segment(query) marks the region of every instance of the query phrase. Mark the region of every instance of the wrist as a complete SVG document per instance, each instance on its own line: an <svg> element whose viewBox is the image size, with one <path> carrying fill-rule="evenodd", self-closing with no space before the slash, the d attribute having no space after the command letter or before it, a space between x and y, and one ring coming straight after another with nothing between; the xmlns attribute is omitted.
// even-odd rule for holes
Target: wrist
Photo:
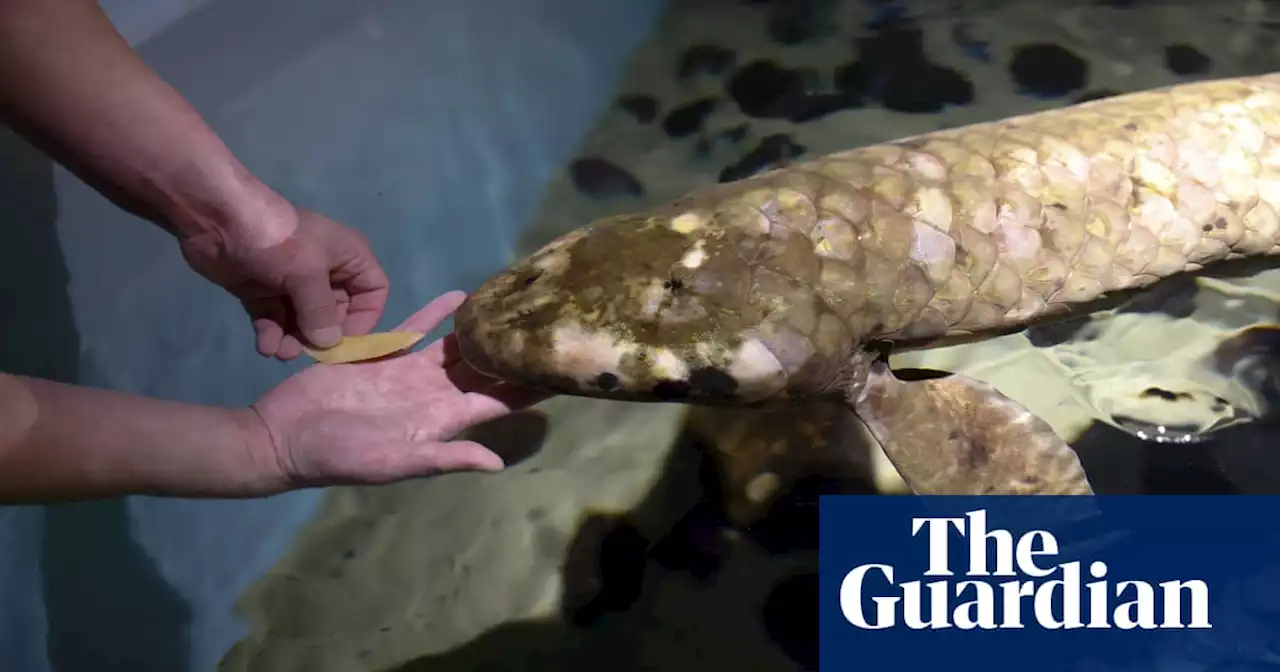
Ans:
<svg viewBox="0 0 1280 672"><path fill-rule="evenodd" d="M242 487L256 496L266 496L283 493L293 488L292 481L285 466L281 463L274 439L264 420L254 407L227 410L239 436L239 454L243 464L236 471L244 476Z"/></svg>
<svg viewBox="0 0 1280 672"><path fill-rule="evenodd" d="M232 157L217 166L197 170L192 177L175 179L169 190L170 194L165 200L167 206L162 214L167 229L181 240L211 236L260 249L278 245L297 229L297 213L289 202L250 173Z"/></svg>

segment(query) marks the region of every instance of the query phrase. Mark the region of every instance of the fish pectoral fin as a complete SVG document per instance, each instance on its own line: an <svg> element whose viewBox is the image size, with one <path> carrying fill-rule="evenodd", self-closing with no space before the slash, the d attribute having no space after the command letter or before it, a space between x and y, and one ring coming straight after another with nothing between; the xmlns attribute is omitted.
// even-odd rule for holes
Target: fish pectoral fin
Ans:
<svg viewBox="0 0 1280 672"><path fill-rule="evenodd" d="M1049 424L986 383L964 375L926 370L903 370L900 378L883 363L875 364L849 404L911 488L917 494L944 495L1005 494L1083 495L1094 494L1076 452L1057 435Z"/></svg>

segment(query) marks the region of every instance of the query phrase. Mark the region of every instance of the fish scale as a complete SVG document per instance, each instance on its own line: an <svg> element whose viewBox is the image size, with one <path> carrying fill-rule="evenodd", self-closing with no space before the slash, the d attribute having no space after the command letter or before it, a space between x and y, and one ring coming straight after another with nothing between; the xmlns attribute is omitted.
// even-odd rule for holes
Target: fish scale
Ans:
<svg viewBox="0 0 1280 672"><path fill-rule="evenodd" d="M1072 451L1016 403L965 377L903 383L874 363L868 346L926 347L1000 335L1061 315L1094 309L1108 296L1224 260L1276 254L1280 226L1280 76L1268 75L1193 83L1129 94L842 151L726 184L711 185L648 211L604 218L558 239L485 283L458 312L455 322L463 356L483 373L568 394L635 400L734 405L842 396L877 435L894 461L914 449L924 456L909 469L917 472L942 461L949 476L926 487L956 488L967 477L986 491L1003 491L994 477L1020 479L1017 492L1045 485L1034 473L1041 458L1018 456L1017 441L1040 444L1055 461ZM963 428L965 456L937 454L927 441L946 441L942 420ZM988 400L982 416L958 405ZM910 416L920 430L893 420Z"/></svg>

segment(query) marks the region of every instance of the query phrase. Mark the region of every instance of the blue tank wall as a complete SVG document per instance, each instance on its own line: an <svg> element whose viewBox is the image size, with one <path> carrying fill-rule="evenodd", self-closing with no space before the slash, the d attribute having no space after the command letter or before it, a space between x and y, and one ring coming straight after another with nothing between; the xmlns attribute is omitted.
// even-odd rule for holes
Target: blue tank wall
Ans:
<svg viewBox="0 0 1280 672"><path fill-rule="evenodd" d="M296 202L365 230L394 282L383 327L387 329L440 292L471 287L506 262L550 175L560 168L613 92L623 64L661 14L663 0L472 0L462 3L427 0L348 2L341 0L108 0L111 17L153 66L192 101L251 170ZM247 404L298 366L265 361L254 353L252 333L236 302L188 270L167 235L130 217L13 137L0 134L0 185L9 231L0 255L0 307L6 319L0 345L0 369L181 400L216 404ZM244 630L231 611L238 594L282 554L296 531L314 514L321 493L312 491L256 501L190 501L143 498L66 506L0 508L0 667L6 670L210 669Z"/></svg>

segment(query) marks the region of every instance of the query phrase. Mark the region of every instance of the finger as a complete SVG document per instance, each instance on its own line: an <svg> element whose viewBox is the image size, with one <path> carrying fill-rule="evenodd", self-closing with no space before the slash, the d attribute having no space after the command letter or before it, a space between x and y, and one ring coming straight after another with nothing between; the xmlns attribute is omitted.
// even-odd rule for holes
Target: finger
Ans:
<svg viewBox="0 0 1280 672"><path fill-rule="evenodd" d="M324 273L301 273L289 276L285 282L285 288L293 305L293 310L300 330L307 341L319 347L325 348L337 345L343 335L338 317L337 306L326 269Z"/></svg>
<svg viewBox="0 0 1280 672"><path fill-rule="evenodd" d="M380 320L387 297L387 293L384 289L376 298L366 294L352 294L350 303L347 308L343 323L344 333L348 335L362 335L371 332Z"/></svg>
<svg viewBox="0 0 1280 672"><path fill-rule="evenodd" d="M242 306L250 318L256 337L256 348L261 355L272 358L278 350L284 334L284 318L283 311L278 303L267 300L250 298L241 300Z"/></svg>
<svg viewBox="0 0 1280 672"><path fill-rule="evenodd" d="M465 300L467 296L465 292L455 290L442 294L434 299L399 325L395 330L400 331L415 331L425 333L430 332L457 310Z"/></svg>
<svg viewBox="0 0 1280 672"><path fill-rule="evenodd" d="M482 424L508 415L517 409L508 404L508 400L478 392L472 392L464 394L463 412L459 422L466 428ZM523 400L513 399L510 401L517 402Z"/></svg>
<svg viewBox="0 0 1280 672"><path fill-rule="evenodd" d="M403 454L403 460L399 472L408 475L427 475L460 471L500 471L506 466L502 458L482 445L473 441L459 440L425 445L415 445Z"/></svg>
<svg viewBox="0 0 1280 672"><path fill-rule="evenodd" d="M303 351L303 345L296 337L285 334L282 339L279 347L275 355L280 361L290 361L300 356Z"/></svg>
<svg viewBox="0 0 1280 672"><path fill-rule="evenodd" d="M341 286L349 297L350 302L344 327L347 334L355 335L367 333L373 329L381 317L389 295L388 281L381 268L375 264L374 268L365 271L343 282Z"/></svg>
<svg viewBox="0 0 1280 672"><path fill-rule="evenodd" d="M332 274L334 284L341 287L350 296L352 304L348 312L349 316L344 325L348 335L364 334L372 330L380 318L387 302L390 281L384 270L373 253L364 235L357 230L341 226L331 220L326 220L341 233L326 238L330 243L329 250L330 258L339 262Z"/></svg>
<svg viewBox="0 0 1280 672"><path fill-rule="evenodd" d="M252 324L256 334L256 348L261 355L268 357L274 357L279 349L284 333L282 327L276 322L266 317L252 318Z"/></svg>

